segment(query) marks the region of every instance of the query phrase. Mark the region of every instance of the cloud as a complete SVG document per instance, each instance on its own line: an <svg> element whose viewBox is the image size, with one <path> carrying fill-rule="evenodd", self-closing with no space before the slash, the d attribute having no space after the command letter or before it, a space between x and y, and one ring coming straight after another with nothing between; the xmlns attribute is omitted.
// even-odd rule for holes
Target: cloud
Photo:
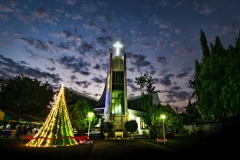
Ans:
<svg viewBox="0 0 240 160"><path fill-rule="evenodd" d="M113 25L114 19L112 14L108 13L106 14L100 15L97 17L99 21L105 25L105 26L102 27L106 30L106 27L110 27L108 26Z"/></svg>
<svg viewBox="0 0 240 160"><path fill-rule="evenodd" d="M166 57L163 57L157 56L155 60L161 64L163 65L161 66L165 66L167 64L167 60Z"/></svg>
<svg viewBox="0 0 240 160"><path fill-rule="evenodd" d="M159 26L159 28L166 29L167 29L171 28L172 24L168 22L163 22L165 23L161 23Z"/></svg>
<svg viewBox="0 0 240 160"><path fill-rule="evenodd" d="M21 40L25 42L29 45L35 48L43 51L47 51L48 50L48 46L44 44L44 42L40 40L32 38L33 37L28 38L22 37Z"/></svg>
<svg viewBox="0 0 240 160"><path fill-rule="evenodd" d="M80 54L84 54L86 52L94 51L95 48L94 47L92 44L85 42L84 42L81 44L82 45L77 48L76 47L76 52L77 50Z"/></svg>
<svg viewBox="0 0 240 160"><path fill-rule="evenodd" d="M128 71L133 72L135 71L135 68L133 67L129 68L128 69L127 67Z"/></svg>
<svg viewBox="0 0 240 160"><path fill-rule="evenodd" d="M27 15L22 13L18 13L17 15L16 13L17 18L22 21L26 23L27 24L29 24L33 22L34 20L33 16L31 15Z"/></svg>
<svg viewBox="0 0 240 160"><path fill-rule="evenodd" d="M172 85L172 83L170 79L172 77L174 77L174 74L168 74L166 75L162 78L159 79L158 82L159 83L164 86L168 86Z"/></svg>
<svg viewBox="0 0 240 160"><path fill-rule="evenodd" d="M174 103L178 101L185 101L189 99L191 97L189 93L185 91L176 92L176 91L171 90L169 91L160 91L163 93L167 93L166 96L167 98L164 103L169 103L167 104L171 103Z"/></svg>
<svg viewBox="0 0 240 160"><path fill-rule="evenodd" d="M77 73L75 72L85 75L89 75L90 73L86 70L88 69L86 68L91 66L89 62L83 60L83 58L77 58L74 56L67 56L65 55L61 57L56 60L56 61L60 63L59 64L63 65L66 69L71 69L72 71L72 73Z"/></svg>
<svg viewBox="0 0 240 160"><path fill-rule="evenodd" d="M96 64L93 68L97 70L99 70L101 68L99 64Z"/></svg>
<svg viewBox="0 0 240 160"><path fill-rule="evenodd" d="M149 66L152 64L150 62L145 60L147 57L145 55L139 54L130 54L129 56L131 63L132 64L138 67L144 67Z"/></svg>
<svg viewBox="0 0 240 160"><path fill-rule="evenodd" d="M76 80L78 78L74 75L72 75L71 78L71 80Z"/></svg>
<svg viewBox="0 0 240 160"><path fill-rule="evenodd" d="M168 0L159 0L159 2L158 3L162 6L166 6L168 4Z"/></svg>
<svg viewBox="0 0 240 160"><path fill-rule="evenodd" d="M101 79L96 77L92 78L91 80L97 83L105 83L106 79L106 78Z"/></svg>
<svg viewBox="0 0 240 160"><path fill-rule="evenodd" d="M170 46L174 47L175 46L179 44L181 42L175 41L173 42L171 42Z"/></svg>
<svg viewBox="0 0 240 160"><path fill-rule="evenodd" d="M177 48L174 53L182 55L188 56L192 54L195 54L195 52L192 47L193 46L183 47L181 46Z"/></svg>
<svg viewBox="0 0 240 160"><path fill-rule="evenodd" d="M36 27L32 26L31 27L31 31L38 33L38 29Z"/></svg>
<svg viewBox="0 0 240 160"><path fill-rule="evenodd" d="M63 30L63 34L64 34L66 38L70 38L72 35L73 34L69 31L65 30Z"/></svg>
<svg viewBox="0 0 240 160"><path fill-rule="evenodd" d="M46 7L42 6L41 6L33 12L32 11L32 15L33 15L37 18L42 19L40 18L48 17L48 11Z"/></svg>
<svg viewBox="0 0 240 160"><path fill-rule="evenodd" d="M82 26L86 29L95 29L95 21L92 19L88 19L87 22Z"/></svg>
<svg viewBox="0 0 240 160"><path fill-rule="evenodd" d="M76 2L77 4L77 0L66 0L66 4L73 6Z"/></svg>
<svg viewBox="0 0 240 160"><path fill-rule="evenodd" d="M33 59L36 59L34 55L33 51L26 46L24 48L26 52L30 54Z"/></svg>
<svg viewBox="0 0 240 160"><path fill-rule="evenodd" d="M5 31L1 33L1 35L6 36L8 36L10 34L6 31Z"/></svg>
<svg viewBox="0 0 240 160"><path fill-rule="evenodd" d="M152 14L149 18L149 21L153 23L154 25L158 25L164 20L160 18L155 14L153 16Z"/></svg>
<svg viewBox="0 0 240 160"><path fill-rule="evenodd" d="M159 72L159 75L164 75L171 70L169 69L163 68L165 69L161 69Z"/></svg>
<svg viewBox="0 0 240 160"><path fill-rule="evenodd" d="M191 72L193 69L194 68L190 65L189 64L191 63L188 63L184 65L183 66L181 69L181 71L187 72Z"/></svg>
<svg viewBox="0 0 240 160"><path fill-rule="evenodd" d="M175 77L180 78L186 77L189 73L187 72L182 72L183 73L176 74L178 75Z"/></svg>
<svg viewBox="0 0 240 160"><path fill-rule="evenodd" d="M109 42L112 42L112 38L108 36L106 37L97 37L96 40L97 43L103 46L107 46L105 45Z"/></svg>
<svg viewBox="0 0 240 160"><path fill-rule="evenodd" d="M63 42L61 42L57 45L55 45L56 48L55 49L57 52L62 51L66 51L70 50L70 46L69 43Z"/></svg>
<svg viewBox="0 0 240 160"><path fill-rule="evenodd" d="M158 82L164 86L170 86L172 83L170 79L172 77L174 77L174 74L168 74L163 77L164 78L159 79L159 81Z"/></svg>
<svg viewBox="0 0 240 160"><path fill-rule="evenodd" d="M176 8L182 5L183 3L180 1L179 1L172 7L175 8Z"/></svg>
<svg viewBox="0 0 240 160"><path fill-rule="evenodd" d="M52 68L48 67L46 69L51 71L55 71L57 69L54 67L50 67Z"/></svg>
<svg viewBox="0 0 240 160"><path fill-rule="evenodd" d="M176 28L175 30L174 28L174 31L177 35L181 33L181 32L180 28Z"/></svg>
<svg viewBox="0 0 240 160"><path fill-rule="evenodd" d="M153 75L151 76L155 75L156 71L155 70L151 70L150 73L150 75Z"/></svg>
<svg viewBox="0 0 240 160"><path fill-rule="evenodd" d="M129 86L127 87L130 87L133 93L134 92L140 91L140 88L135 86L135 85L131 83L127 85Z"/></svg>
<svg viewBox="0 0 240 160"><path fill-rule="evenodd" d="M204 15L208 15L212 13L212 12L216 10L216 8L213 8L207 4L202 4L204 5L200 6L199 13Z"/></svg>
<svg viewBox="0 0 240 160"><path fill-rule="evenodd" d="M175 86L171 88L171 90L176 91L181 89L181 87L177 86Z"/></svg>
<svg viewBox="0 0 240 160"><path fill-rule="evenodd" d="M3 12L14 12L14 10L10 8L9 7L4 5L0 5L0 11Z"/></svg>
<svg viewBox="0 0 240 160"><path fill-rule="evenodd" d="M96 3L89 2L91 3L82 3L81 7L82 11L86 14L87 13L93 13L97 11L97 7Z"/></svg>
<svg viewBox="0 0 240 160"><path fill-rule="evenodd" d="M72 18L72 19L77 20L82 20L83 19L82 15L78 13L78 14L73 15Z"/></svg>
<svg viewBox="0 0 240 160"><path fill-rule="evenodd" d="M223 27L220 33L218 34L221 35L228 35L232 30L233 32L233 28L230 26L223 26Z"/></svg>
<svg viewBox="0 0 240 160"><path fill-rule="evenodd" d="M22 60L19 65L19 63L15 62L11 59L7 58L2 55L0 55L0 69L2 74L1 74L0 78L4 78L3 79L15 77L17 75L21 75L21 74L35 78L40 79L49 79L54 83L58 83L62 80L59 76L58 74L51 74L47 72L42 71L38 68L34 69L34 68L27 67L20 64L28 64Z"/></svg>
<svg viewBox="0 0 240 160"><path fill-rule="evenodd" d="M5 21L9 21L9 17L5 15L0 15L0 19L1 19Z"/></svg>
<svg viewBox="0 0 240 160"><path fill-rule="evenodd" d="M49 25L55 26L59 24L53 20L55 19L51 18L47 18L43 21L45 22L51 24Z"/></svg>
<svg viewBox="0 0 240 160"><path fill-rule="evenodd" d="M184 101L190 98L191 96L189 93L185 91L180 91L182 92L177 92L176 95L176 99L179 101Z"/></svg>
<svg viewBox="0 0 240 160"><path fill-rule="evenodd" d="M76 81L75 84L77 84L77 85L82 87L83 88L88 88L89 85L90 87L91 83L92 82L84 81Z"/></svg>
<svg viewBox="0 0 240 160"><path fill-rule="evenodd" d="M87 75L86 76L90 75L90 72L89 71L81 70L79 73L83 75Z"/></svg>

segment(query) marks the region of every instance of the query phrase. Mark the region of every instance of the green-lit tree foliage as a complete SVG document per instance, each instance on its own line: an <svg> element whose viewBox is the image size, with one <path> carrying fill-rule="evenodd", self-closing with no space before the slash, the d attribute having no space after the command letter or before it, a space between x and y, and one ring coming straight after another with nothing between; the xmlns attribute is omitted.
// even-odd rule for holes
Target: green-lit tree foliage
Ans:
<svg viewBox="0 0 240 160"><path fill-rule="evenodd" d="M144 117L144 122L149 126L151 126L156 133L155 132L155 136L162 136L163 123L163 119L160 116L164 114L166 117L166 119L164 120L165 126L165 128L175 128L179 123L179 119L176 113L171 107L169 104L165 105L163 105L157 104L159 105L154 105L150 107L147 113Z"/></svg>
<svg viewBox="0 0 240 160"><path fill-rule="evenodd" d="M97 124L98 122L98 115L96 115L96 113L93 108L89 105L85 99L81 100L78 100L77 103L68 107L69 116L72 124L75 129L76 129L82 136L84 132L87 131L88 127L88 116L87 118L88 112L93 112L95 115L91 123L91 126L93 126Z"/></svg>
<svg viewBox="0 0 240 160"><path fill-rule="evenodd" d="M225 133L225 121L228 114L234 115L240 108L239 102L240 94L240 88L239 77L240 67L239 63L240 57L240 34L236 41L236 46L229 45L228 49L224 48L218 36L216 35L215 44L210 43L210 51L209 49L205 35L203 31L200 31L201 36L200 40L203 54L201 64L197 60L195 63L195 73L194 80L190 81L190 85L194 90L193 97L197 98L198 102L199 109L201 114L205 116L214 116L214 118L222 121L223 130Z"/></svg>
<svg viewBox="0 0 240 160"><path fill-rule="evenodd" d="M41 82L36 79L32 79L26 76L22 75L17 75L16 77L7 79L0 79L0 108L8 110L15 112L18 112L28 114L35 116L39 116L37 115L42 112L42 110L46 109L54 99L53 99L55 94L51 86L48 82L44 83Z"/></svg>

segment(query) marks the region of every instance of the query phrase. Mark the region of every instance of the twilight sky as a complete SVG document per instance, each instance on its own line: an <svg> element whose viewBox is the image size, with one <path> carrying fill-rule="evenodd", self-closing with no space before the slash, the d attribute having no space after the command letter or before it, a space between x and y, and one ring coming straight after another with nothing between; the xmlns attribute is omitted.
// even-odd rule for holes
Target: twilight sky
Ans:
<svg viewBox="0 0 240 160"><path fill-rule="evenodd" d="M200 29L204 31L207 38L208 44L215 42L215 36L219 36L221 41L226 49L230 44L235 45L235 40L238 36L238 30L240 27L240 0L134 0L19 0L0 0L0 78L10 78L22 74L31 78L35 78L45 83L47 80L54 88L58 88L61 84L95 98L99 99L103 91L107 73L107 68L110 52L115 53L114 43L118 41L124 46L120 49L121 54L126 54L127 58L127 67L128 97L131 97L140 95L139 87L134 83L135 77L139 77L143 74L147 72L152 76L155 82L156 90L160 90L159 97L162 104L170 104L174 109L178 108L179 113L183 111L193 91L189 86L189 79L193 80L194 72L194 62L196 59L200 61L202 56L200 41Z"/></svg>

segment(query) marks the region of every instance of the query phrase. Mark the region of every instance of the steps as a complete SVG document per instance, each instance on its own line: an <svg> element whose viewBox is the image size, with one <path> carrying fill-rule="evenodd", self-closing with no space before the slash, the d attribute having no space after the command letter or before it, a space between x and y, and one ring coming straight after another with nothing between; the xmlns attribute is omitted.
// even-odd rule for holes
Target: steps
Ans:
<svg viewBox="0 0 240 160"><path fill-rule="evenodd" d="M89 138L92 139L105 139L104 134L103 134L99 132L90 132L89 134ZM134 139L148 139L148 137L143 135L138 134L134 134ZM85 135L88 135L88 133L85 133ZM126 138L128 137L123 137Z"/></svg>
<svg viewBox="0 0 240 160"><path fill-rule="evenodd" d="M148 139L148 137L143 135L137 134L135 134L134 137L134 139Z"/></svg>
<svg viewBox="0 0 240 160"><path fill-rule="evenodd" d="M92 139L104 139L104 135L102 133L98 132L90 132L89 134L89 138ZM88 133L85 133L85 135L88 135Z"/></svg>

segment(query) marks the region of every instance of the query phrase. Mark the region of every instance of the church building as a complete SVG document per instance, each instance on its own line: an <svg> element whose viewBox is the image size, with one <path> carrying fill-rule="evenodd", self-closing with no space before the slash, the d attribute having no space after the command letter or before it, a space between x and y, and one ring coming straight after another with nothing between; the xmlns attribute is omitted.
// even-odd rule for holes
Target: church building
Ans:
<svg viewBox="0 0 240 160"><path fill-rule="evenodd" d="M144 122L142 118L146 113L142 111L142 95L138 96L129 98L127 98L127 73L126 58L126 54L120 55L120 48L123 47L118 41L114 46L116 49L116 54L110 53L110 57L108 63L108 68L106 78L105 86L102 94L99 100L76 91L71 90L79 96L84 99L86 99L89 104L94 107L95 111L99 114L104 118L103 122L110 122L113 126L112 131L119 130L123 130L126 134L125 122L131 120L136 120L138 124L138 128L136 132L141 135L145 132L148 134L148 128ZM159 102L158 93L154 93L152 101L152 104L157 104L161 102Z"/></svg>
<svg viewBox="0 0 240 160"><path fill-rule="evenodd" d="M98 102L94 108L99 111L104 115L104 122L110 122L113 126L112 130L123 130L125 133L125 122L129 120L136 120L138 124L138 131L137 129L138 134L143 134L143 130L144 131L148 132L147 127L141 118L145 114L142 110L141 96L139 96L127 99L127 73L126 58L126 54L123 54L123 56L120 56L120 48L123 46L118 42L113 46L116 47L116 54L110 53L109 62L106 81L104 90ZM159 99L157 93L155 94L153 100L159 104Z"/></svg>

